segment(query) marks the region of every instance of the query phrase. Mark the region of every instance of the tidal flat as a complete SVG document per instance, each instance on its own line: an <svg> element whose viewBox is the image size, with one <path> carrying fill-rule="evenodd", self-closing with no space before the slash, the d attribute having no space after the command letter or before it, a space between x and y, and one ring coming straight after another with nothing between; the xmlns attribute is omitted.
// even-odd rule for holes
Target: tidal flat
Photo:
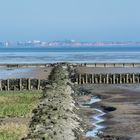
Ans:
<svg viewBox="0 0 140 140"><path fill-rule="evenodd" d="M82 112L84 112L84 118L88 119L89 128L88 132L90 129L94 129L97 127L93 125L90 124L94 124L93 123L91 119L92 116L95 116L95 111L92 111L92 108L98 108L102 110L106 113L104 117L102 117L106 120L100 124L106 127L104 128L106 129L102 129L103 135L102 133L101 139L106 138L124 140L139 140L140 138L140 132L139 134L140 126L140 89L139 85L135 84L131 85L132 84L124 85L126 84L118 85L94 84L94 85L84 84L86 85L79 86L79 89L84 92L89 94L87 94L76 98L80 101L85 101L89 100L92 96L96 96L100 97L101 101L93 104L90 109L82 109ZM92 139L100 139L98 138L89 138Z"/></svg>
<svg viewBox="0 0 140 140"><path fill-rule="evenodd" d="M140 112L140 88L139 84L89 84L77 85L73 83L67 81L65 87L69 86L75 89L70 98L74 104L70 104L75 106L72 111L80 120L74 119L79 125L78 127L80 131L75 130L75 133L80 132L80 139L78 134L77 140L139 140L140 138L139 129L140 131L140 118L139 120ZM21 109L16 108L17 101L21 101L19 103L21 106L24 101L28 102L27 105L32 103L32 99L28 97L29 101L25 98L19 100L19 97L15 97L15 94L21 98L21 95L26 96L26 95L31 96L30 92L35 92L33 91L23 91L28 93L26 94L20 94L20 92L15 93L13 92L9 92L5 94L7 92L1 92L1 96L0 101L2 102L1 113L2 118L1 119L1 127L2 133L1 134L2 140L8 140L11 136L14 138L11 140L16 140L17 138L21 138L23 135L28 133L29 126L27 125L31 123L30 117L27 119L28 112L24 114L24 109L28 109L26 106ZM30 72L26 72L23 76L39 76L35 78L43 77L47 78L51 70L47 68L34 68L34 71ZM61 73L56 72L55 77L53 74L53 83L51 80L49 86L55 87L58 83L59 86L61 79ZM14 107L17 109L14 111L21 111L21 116L18 112L14 113L11 108L10 111L3 111L3 107L5 109L3 102L6 102L5 106L7 106L9 102L9 108ZM61 90L64 92L60 93L64 96L60 96L61 103L58 102L58 105L62 105L66 110L66 106L62 104L64 100L61 99L69 97L63 95L65 90ZM50 93L50 97L54 99L58 96L57 94L59 88L53 93L57 93L53 95L51 90ZM53 103L51 98L50 103L54 105L57 103L56 101ZM57 78L60 80L57 84L54 82ZM82 93L81 95L75 96L76 92ZM45 134L49 134L47 128L45 128ZM81 101L86 106L79 106ZM46 95L48 96L48 87L46 87ZM50 108L51 115L53 114L51 106ZM35 108L31 107L29 113ZM45 120L52 122L51 118ZM69 99L66 103L70 106ZM63 125L69 127L68 122L64 121L68 125ZM67 116L70 120L72 115ZM7 122L11 129L7 127ZM3 126L2 122L6 122ZM65 121L68 118L64 117ZM72 124L73 128L76 126ZM13 137L15 133L16 138ZM39 98L37 95L37 101ZM47 97L47 103L49 98ZM36 106L38 102L34 104ZM11 107L10 103L13 103ZM45 109L47 109L47 105L46 105ZM58 131L55 131L55 135ZM56 140L62 140L61 138ZM59 116L65 116L65 112L64 115ZM56 112L56 109L53 111ZM4 118L5 116L6 113L6 118ZM41 114L38 115L41 117ZM54 130L53 128L51 132ZM22 130L22 132L19 131Z"/></svg>

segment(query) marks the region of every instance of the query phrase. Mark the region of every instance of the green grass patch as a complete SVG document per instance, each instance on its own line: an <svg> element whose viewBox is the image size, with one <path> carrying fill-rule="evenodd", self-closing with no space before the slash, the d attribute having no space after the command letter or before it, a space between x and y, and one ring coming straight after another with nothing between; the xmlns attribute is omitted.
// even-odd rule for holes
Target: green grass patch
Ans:
<svg viewBox="0 0 140 140"><path fill-rule="evenodd" d="M34 107L38 102L39 101L39 97L41 97L42 96L41 91L19 91L9 92L3 91L5 92L0 92L0 117L28 117L31 113L31 112Z"/></svg>

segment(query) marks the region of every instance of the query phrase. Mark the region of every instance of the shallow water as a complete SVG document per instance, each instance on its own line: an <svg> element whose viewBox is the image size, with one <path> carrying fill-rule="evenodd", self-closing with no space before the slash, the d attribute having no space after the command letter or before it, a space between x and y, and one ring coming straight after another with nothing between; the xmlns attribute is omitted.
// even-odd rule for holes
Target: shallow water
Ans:
<svg viewBox="0 0 140 140"><path fill-rule="evenodd" d="M102 129L106 128L104 127L106 126L99 124L105 121L104 118L102 118L106 113L101 110L97 108L93 109L97 112L96 114L92 116L93 119L91 123L92 123L93 127L93 129L88 131L86 134L86 137L97 137L97 133L102 133ZM101 100L99 97L95 96L93 96L90 100L83 103L81 105L85 107L91 107L89 106L95 103L102 101Z"/></svg>
<svg viewBox="0 0 140 140"><path fill-rule="evenodd" d="M1 64L10 63L48 63L65 62L84 63L113 63L117 62L126 63L133 63L140 62L140 47L138 46L131 46L127 47L119 46L115 46L109 47L106 46L102 47L58 47L38 48L0 48L0 62Z"/></svg>
<svg viewBox="0 0 140 140"><path fill-rule="evenodd" d="M4 79L15 78L23 78L22 75L26 74L24 73L28 73L32 72L33 68L0 68L0 79Z"/></svg>

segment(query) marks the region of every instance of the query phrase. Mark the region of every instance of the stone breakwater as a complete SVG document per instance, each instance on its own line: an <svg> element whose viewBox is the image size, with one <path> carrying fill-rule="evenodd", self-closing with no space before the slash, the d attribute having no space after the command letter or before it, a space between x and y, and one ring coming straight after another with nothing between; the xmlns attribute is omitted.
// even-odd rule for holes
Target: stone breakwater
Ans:
<svg viewBox="0 0 140 140"><path fill-rule="evenodd" d="M41 98L40 103L33 111L33 114L32 119L30 123L29 129L29 134L24 138L21 140L82 140L83 138L83 130L80 125L82 120L78 117L77 113L75 113L79 110L76 108L75 103L71 95L74 92L71 87L69 83L68 75L67 71L63 69L59 64L58 66L54 67L49 77L49 83L43 93L43 97Z"/></svg>

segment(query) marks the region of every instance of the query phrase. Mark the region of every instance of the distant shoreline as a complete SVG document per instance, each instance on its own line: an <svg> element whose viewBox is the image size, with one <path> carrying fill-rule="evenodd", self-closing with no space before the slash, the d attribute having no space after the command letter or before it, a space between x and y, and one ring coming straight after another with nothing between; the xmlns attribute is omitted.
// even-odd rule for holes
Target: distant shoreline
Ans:
<svg viewBox="0 0 140 140"><path fill-rule="evenodd" d="M19 46L21 45L17 46L12 45L10 46L11 45L8 46L0 45L0 48L56 48L54 47L63 48L61 47L68 48L75 48L73 47L77 48L90 47L94 47L92 48L97 47L102 47L100 48L105 47L130 47L135 46L136 47L140 47L140 44L136 45L137 44L125 45L126 44L122 45L117 44L115 45L80 45L82 46L78 45L80 46L74 45L59 45L47 46L33 45L25 45L25 46L23 45Z"/></svg>
<svg viewBox="0 0 140 140"><path fill-rule="evenodd" d="M62 41L46 41L34 40L30 40L28 41L19 41L15 42L11 41L1 41L0 44L1 47L22 47L20 48L25 47L104 47L109 46L107 47L111 46L109 47L113 46L111 47L120 46L124 46L122 47L127 46L125 47L134 46L140 46L140 41L136 42L130 41L115 41L117 42L109 41L101 41L97 42L99 41L91 42L85 42L72 40Z"/></svg>

